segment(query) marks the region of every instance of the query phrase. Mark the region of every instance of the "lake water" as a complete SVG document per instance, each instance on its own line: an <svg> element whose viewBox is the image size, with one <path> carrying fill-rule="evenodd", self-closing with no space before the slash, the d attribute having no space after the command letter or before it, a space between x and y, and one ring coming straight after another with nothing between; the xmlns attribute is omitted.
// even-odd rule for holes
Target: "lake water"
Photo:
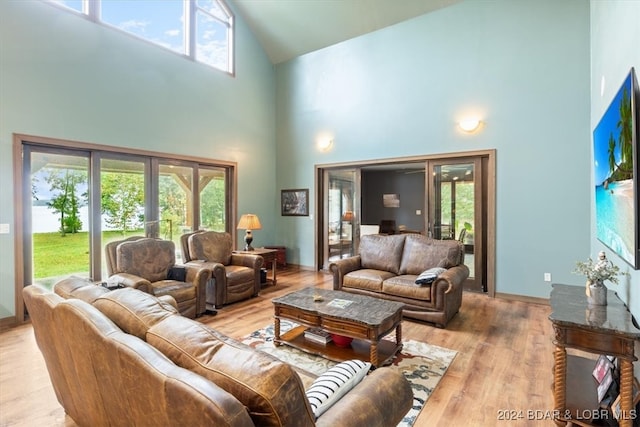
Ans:
<svg viewBox="0 0 640 427"><path fill-rule="evenodd" d="M60 228L60 218L59 214L54 213L48 206L32 206L32 233L58 232ZM82 231L88 231L89 220L88 219L88 205L79 209L79 214L82 225ZM114 228L108 226L103 218L102 225L102 230L113 230Z"/></svg>

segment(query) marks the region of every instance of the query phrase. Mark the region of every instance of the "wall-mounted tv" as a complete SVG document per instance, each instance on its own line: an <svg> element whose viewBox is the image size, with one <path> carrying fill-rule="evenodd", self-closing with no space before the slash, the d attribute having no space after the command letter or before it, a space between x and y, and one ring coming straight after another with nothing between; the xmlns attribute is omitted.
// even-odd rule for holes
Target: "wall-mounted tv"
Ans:
<svg viewBox="0 0 640 427"><path fill-rule="evenodd" d="M639 212L640 208L639 187L639 157L638 146L640 139L639 121L640 91L634 68L631 68L622 85L613 99L593 132L596 218L596 228L597 238L636 270L640 268L640 245Z"/></svg>

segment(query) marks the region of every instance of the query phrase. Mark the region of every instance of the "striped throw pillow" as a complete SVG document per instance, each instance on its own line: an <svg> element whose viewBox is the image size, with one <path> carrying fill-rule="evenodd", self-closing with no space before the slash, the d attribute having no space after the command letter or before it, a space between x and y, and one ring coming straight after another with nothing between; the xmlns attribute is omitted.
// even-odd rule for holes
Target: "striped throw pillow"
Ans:
<svg viewBox="0 0 640 427"><path fill-rule="evenodd" d="M306 394L316 418L321 415L364 378L370 369L371 363L358 360L350 360L338 364L317 378L307 390Z"/></svg>

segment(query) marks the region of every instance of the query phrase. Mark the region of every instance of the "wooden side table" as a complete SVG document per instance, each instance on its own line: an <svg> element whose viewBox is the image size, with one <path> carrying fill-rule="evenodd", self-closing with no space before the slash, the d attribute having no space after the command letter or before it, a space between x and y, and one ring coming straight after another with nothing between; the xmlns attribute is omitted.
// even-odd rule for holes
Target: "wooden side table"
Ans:
<svg viewBox="0 0 640 427"><path fill-rule="evenodd" d="M287 263L286 258L286 247L284 246L264 246L265 249L273 249L277 250L276 258L276 262L281 266L282 266L286 267Z"/></svg>
<svg viewBox="0 0 640 427"><path fill-rule="evenodd" d="M263 266L271 262L271 277L267 277L267 283L271 283L275 287L277 283L277 264L276 259L278 250L274 249L260 248L256 248L251 251L237 250L239 251L233 251L234 253L245 254L258 255L262 256L264 262Z"/></svg>
<svg viewBox="0 0 640 427"><path fill-rule="evenodd" d="M612 413L600 409L597 394L597 382L592 375L596 361L591 359L572 354L567 355L567 349L575 349L595 354L616 356L619 362L619 389L621 398L619 425L631 427L640 416L633 406L633 388L634 376L633 363L636 359L634 352L635 341L640 338L640 329L635 327L632 316L626 307L613 291L607 291L608 306L588 306L584 286L573 286L554 284L550 300L553 311L549 317L553 325L555 335L554 370L554 419L557 425L573 424L582 426L601 425L616 425Z"/></svg>

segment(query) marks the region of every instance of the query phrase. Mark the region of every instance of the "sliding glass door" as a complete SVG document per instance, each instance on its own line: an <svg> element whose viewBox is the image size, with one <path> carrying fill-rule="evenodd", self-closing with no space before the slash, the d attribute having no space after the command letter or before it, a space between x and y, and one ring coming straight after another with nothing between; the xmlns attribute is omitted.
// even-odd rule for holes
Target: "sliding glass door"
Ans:
<svg viewBox="0 0 640 427"><path fill-rule="evenodd" d="M112 241L120 240L131 236L145 234L145 223L147 216L145 211L147 191L146 192L145 177L149 177L149 159L114 156L101 155L99 161L100 199L100 211L99 230L95 230L101 234L100 244L96 245L96 251L103 253L106 245ZM102 280L106 280L107 276L106 262L102 256L101 274Z"/></svg>
<svg viewBox="0 0 640 427"><path fill-rule="evenodd" d="M55 151L47 150L34 151L29 149L24 152L23 170L25 179L23 194L24 205L29 207L24 212L24 226L26 230L23 249L23 256L25 260L25 275L29 283L36 283L48 287L61 278L70 275L90 278L91 272L89 249L89 234L90 220L88 215L90 190L89 175L89 157L87 153L59 150Z"/></svg>
<svg viewBox="0 0 640 427"><path fill-rule="evenodd" d="M108 274L104 255L105 244L135 235L172 240L176 246L176 261L181 262L180 236L192 230L201 229L232 232L234 225L230 223L233 190L232 186L233 166L164 158L128 152L107 151L85 144L65 143L56 144L45 142L22 141L22 196L15 215L22 219L21 260L21 273L18 282L27 285L36 283L50 287L62 278L74 275L98 281L106 279Z"/></svg>

